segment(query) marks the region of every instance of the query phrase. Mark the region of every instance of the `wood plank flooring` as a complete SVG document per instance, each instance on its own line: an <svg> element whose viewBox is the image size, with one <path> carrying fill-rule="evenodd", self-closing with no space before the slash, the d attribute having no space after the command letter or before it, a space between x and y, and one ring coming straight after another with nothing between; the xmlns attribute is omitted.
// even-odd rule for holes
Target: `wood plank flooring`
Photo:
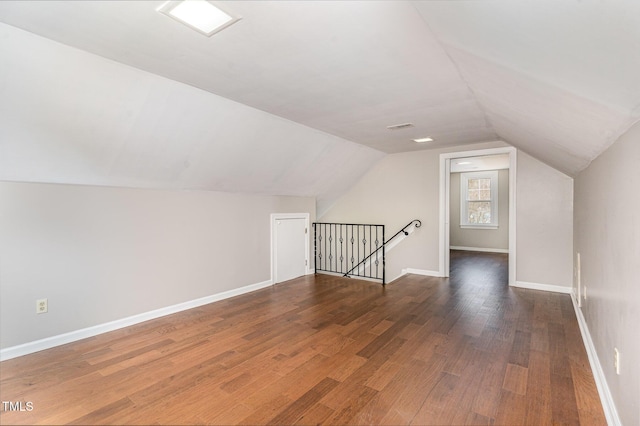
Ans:
<svg viewBox="0 0 640 426"><path fill-rule="evenodd" d="M262 290L34 354L0 363L0 393L2 401L32 401L33 411L1 411L1 424L331 424L444 425L459 424L602 425L606 424L569 295L508 288L506 255L453 252L451 258L452 276L451 280L408 275L384 288L378 284L323 275L303 277Z"/></svg>

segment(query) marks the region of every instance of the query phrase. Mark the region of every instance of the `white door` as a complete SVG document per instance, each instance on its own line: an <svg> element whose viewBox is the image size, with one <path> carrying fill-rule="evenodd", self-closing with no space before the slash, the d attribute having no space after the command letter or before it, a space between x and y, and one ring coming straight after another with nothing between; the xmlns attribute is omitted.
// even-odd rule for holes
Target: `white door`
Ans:
<svg viewBox="0 0 640 426"><path fill-rule="evenodd" d="M276 219L275 234L276 245L275 262L275 282L277 283L285 281L305 275L306 267L306 259L305 240L306 242L305 229L306 221L302 218L292 218L288 219Z"/></svg>

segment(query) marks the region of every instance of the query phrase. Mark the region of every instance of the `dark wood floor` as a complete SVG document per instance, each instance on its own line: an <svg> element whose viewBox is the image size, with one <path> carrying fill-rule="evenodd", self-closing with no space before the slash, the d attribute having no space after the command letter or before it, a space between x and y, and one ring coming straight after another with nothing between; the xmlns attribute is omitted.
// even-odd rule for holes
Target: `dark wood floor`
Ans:
<svg viewBox="0 0 640 426"><path fill-rule="evenodd" d="M1 423L44 424L318 424L532 424L605 425L605 420L569 296L507 287L506 255L453 252L451 280L408 275L387 286L323 275L301 278L269 288L46 351L3 362L0 366L0 393L2 401L32 401L33 412L1 412Z"/></svg>

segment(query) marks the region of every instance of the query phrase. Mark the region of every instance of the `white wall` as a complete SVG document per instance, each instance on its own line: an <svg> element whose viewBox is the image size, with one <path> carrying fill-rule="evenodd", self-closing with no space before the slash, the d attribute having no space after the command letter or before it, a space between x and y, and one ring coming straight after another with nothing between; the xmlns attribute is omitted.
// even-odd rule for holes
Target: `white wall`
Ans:
<svg viewBox="0 0 640 426"><path fill-rule="evenodd" d="M313 222L315 215L315 200L311 198L250 195L214 192L150 190L84 186L0 182L0 345L4 348L92 326L257 283L270 280L270 213L309 213ZM35 300L48 297L49 313L36 315Z"/></svg>
<svg viewBox="0 0 640 426"><path fill-rule="evenodd" d="M581 283L587 290L587 300L583 301L582 310L606 380L621 421L625 425L640 425L640 342L638 329L640 321L640 197L638 192L640 183L640 123L637 123L613 145L575 178L575 251L581 253ZM613 352L615 346L619 349L621 356L621 375L616 375L613 368Z"/></svg>
<svg viewBox="0 0 640 426"><path fill-rule="evenodd" d="M517 166L517 199L516 203L517 219L517 280L522 282L567 287L572 287L573 267L573 179L519 150Z"/></svg>
<svg viewBox="0 0 640 426"><path fill-rule="evenodd" d="M460 227L460 173L451 173L450 180L450 246L456 246L485 249L490 249L509 250L509 169L498 170L498 229L469 229Z"/></svg>
<svg viewBox="0 0 640 426"><path fill-rule="evenodd" d="M441 153L473 150L507 146L504 142L492 142L451 148L388 155L369 170L367 174L331 207L320 219L325 222L377 223L387 225L387 232L391 235L412 219L421 219L423 226L390 252L387 259L387 276L392 279L400 275L403 268L410 268L436 272L439 268L439 157ZM572 271L572 179L522 152L518 152L517 173L517 261L516 280L521 282L571 287Z"/></svg>
<svg viewBox="0 0 640 426"><path fill-rule="evenodd" d="M423 225L389 253L386 260L388 282L399 276L403 268L413 268L436 272L439 267L439 154L455 150L449 149L437 149L428 151L409 152L389 155L382 159L373 167L319 219L324 222L341 222L382 224L386 225L386 232L389 237L414 219L420 219ZM475 148L480 149L506 145L504 143L496 142L455 148L456 151Z"/></svg>

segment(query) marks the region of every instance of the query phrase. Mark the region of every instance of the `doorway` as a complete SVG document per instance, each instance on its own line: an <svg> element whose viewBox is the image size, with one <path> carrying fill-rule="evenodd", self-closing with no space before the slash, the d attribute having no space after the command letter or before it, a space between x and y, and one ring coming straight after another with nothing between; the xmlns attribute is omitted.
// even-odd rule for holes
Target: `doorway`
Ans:
<svg viewBox="0 0 640 426"><path fill-rule="evenodd" d="M442 154L440 156L440 227L439 270L441 276L449 277L450 271L451 223L450 219L451 215L450 209L451 203L451 178L452 162L472 157L481 157L508 154L508 196L509 200L508 207L508 269L509 285L515 284L516 280L516 210L515 206L516 198L516 149L512 147L490 149Z"/></svg>
<svg viewBox="0 0 640 426"><path fill-rule="evenodd" d="M309 214L303 213L301 214L271 214L271 221L272 243L272 281L274 284L290 280L308 274L309 245Z"/></svg>
<svg viewBox="0 0 640 426"><path fill-rule="evenodd" d="M450 278L450 282L456 285L465 286L466 292L474 288L478 295L488 290L493 293L500 291L508 286L508 254L505 253L451 250Z"/></svg>

